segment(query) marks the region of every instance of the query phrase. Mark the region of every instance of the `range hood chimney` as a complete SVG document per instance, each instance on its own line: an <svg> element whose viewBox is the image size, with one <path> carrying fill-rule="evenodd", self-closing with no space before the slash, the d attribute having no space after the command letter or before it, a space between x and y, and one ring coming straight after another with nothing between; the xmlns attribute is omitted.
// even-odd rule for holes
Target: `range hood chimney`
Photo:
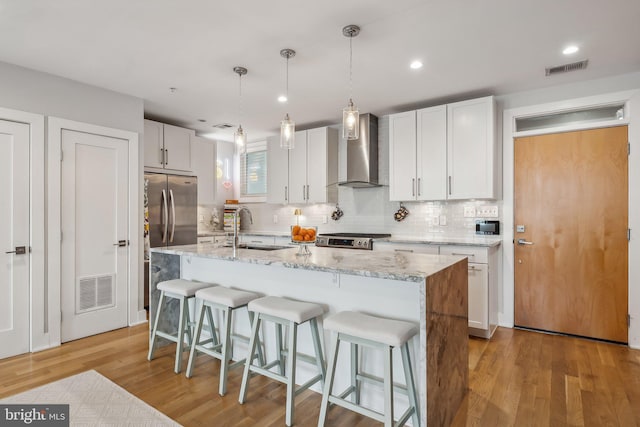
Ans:
<svg viewBox="0 0 640 427"><path fill-rule="evenodd" d="M364 188L377 187L381 186L378 182L378 118L372 114L369 113L360 115L360 135L359 139L346 141L347 145L347 180L337 184L344 186L349 186L355 188Z"/></svg>

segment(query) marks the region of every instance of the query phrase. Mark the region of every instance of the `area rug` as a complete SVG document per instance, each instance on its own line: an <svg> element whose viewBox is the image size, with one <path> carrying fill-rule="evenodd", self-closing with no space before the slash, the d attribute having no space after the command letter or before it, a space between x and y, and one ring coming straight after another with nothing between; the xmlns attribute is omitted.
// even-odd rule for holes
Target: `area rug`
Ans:
<svg viewBox="0 0 640 427"><path fill-rule="evenodd" d="M78 427L91 426L168 427L182 427L157 410L95 371L91 370L35 388L0 400L0 404L69 404L69 415L70 425Z"/></svg>

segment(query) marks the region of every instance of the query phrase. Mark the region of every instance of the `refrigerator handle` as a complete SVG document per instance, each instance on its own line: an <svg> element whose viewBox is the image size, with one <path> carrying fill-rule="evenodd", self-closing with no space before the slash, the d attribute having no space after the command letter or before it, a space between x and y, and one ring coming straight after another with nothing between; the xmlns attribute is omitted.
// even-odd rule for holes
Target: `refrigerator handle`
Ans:
<svg viewBox="0 0 640 427"><path fill-rule="evenodd" d="M174 239L175 229L176 216L175 211L175 202L173 193L172 189L169 189L169 194L171 205L171 214L172 218L171 233L170 237L169 242L172 243Z"/></svg>
<svg viewBox="0 0 640 427"><path fill-rule="evenodd" d="M162 243L166 243L167 238L168 226L168 209L167 204L166 193L164 189L163 189L161 194L163 207L162 218L161 228L163 229L162 236Z"/></svg>

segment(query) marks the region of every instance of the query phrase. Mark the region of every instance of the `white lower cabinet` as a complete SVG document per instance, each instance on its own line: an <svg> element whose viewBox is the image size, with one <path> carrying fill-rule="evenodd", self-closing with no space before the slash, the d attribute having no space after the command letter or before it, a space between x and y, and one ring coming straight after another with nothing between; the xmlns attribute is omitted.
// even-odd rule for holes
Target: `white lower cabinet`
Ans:
<svg viewBox="0 0 640 427"><path fill-rule="evenodd" d="M402 253L401 252L463 256L468 257L468 326L470 335L486 338L490 338L497 327L498 321L498 292L499 276L501 268L500 263L500 247L439 245L416 243L400 243L380 241L376 241L373 246L374 250L379 251Z"/></svg>
<svg viewBox="0 0 640 427"><path fill-rule="evenodd" d="M381 242L375 241L373 243L374 250L380 251L393 252L407 252L412 253L433 254L437 255L439 252L439 246L435 245L430 245L418 243L396 243L380 241Z"/></svg>
<svg viewBox="0 0 640 427"><path fill-rule="evenodd" d="M265 245L275 245L275 237L273 236L256 235L250 234L240 234L240 243L248 244Z"/></svg>
<svg viewBox="0 0 640 427"><path fill-rule="evenodd" d="M497 327L498 321L498 288L500 269L500 258L499 253L500 247L481 247L442 245L440 249L440 255L449 255L466 256L468 260L468 318L469 334L485 338L490 338Z"/></svg>

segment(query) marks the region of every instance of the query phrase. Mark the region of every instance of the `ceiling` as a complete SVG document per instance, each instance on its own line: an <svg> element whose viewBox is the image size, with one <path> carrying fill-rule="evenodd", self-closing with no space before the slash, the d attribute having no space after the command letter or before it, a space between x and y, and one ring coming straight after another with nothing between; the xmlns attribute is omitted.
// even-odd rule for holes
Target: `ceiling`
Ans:
<svg viewBox="0 0 640 427"><path fill-rule="evenodd" d="M252 141L276 134L285 112L289 113L300 129L338 123L349 96L349 40L341 34L345 25L358 24L362 33L353 40L353 98L360 111L379 115L477 96L496 95L640 71L640 0L539 0L530 2L509 0L324 0L320 1L264 0L225 1L215 0L119 0L97 1L75 0L0 0L0 60L145 99L145 116L195 129L201 134L213 133L215 139L230 140L234 129L216 130L213 125L227 123L237 126L240 114L238 76L231 70L238 65L248 68L248 74L242 78L242 124ZM545 68L585 59L589 59L588 69L545 78ZM298 52L289 62L289 104L280 104L276 97L285 91L286 61L278 52L285 47ZM561 53L568 44L576 44L581 51L568 57ZM409 62L419 58L425 66L418 70L409 69Z"/></svg>

